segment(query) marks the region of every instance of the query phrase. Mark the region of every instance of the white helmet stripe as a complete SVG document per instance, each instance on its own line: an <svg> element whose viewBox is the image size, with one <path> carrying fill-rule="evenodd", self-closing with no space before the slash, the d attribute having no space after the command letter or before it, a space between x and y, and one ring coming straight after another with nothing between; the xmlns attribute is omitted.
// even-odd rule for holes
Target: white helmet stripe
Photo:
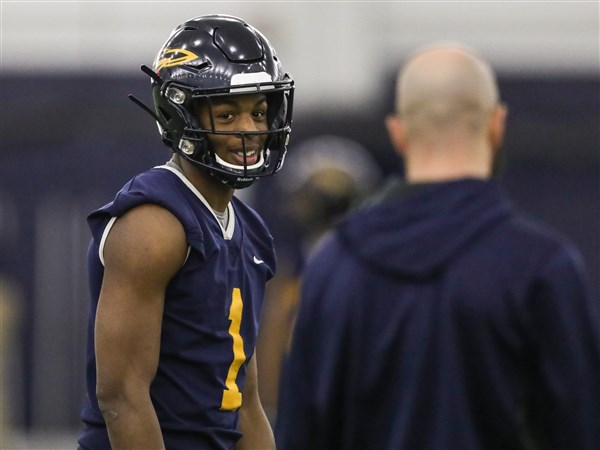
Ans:
<svg viewBox="0 0 600 450"><path fill-rule="evenodd" d="M246 73L234 74L231 78L231 86L239 85L243 85L263 83L272 83L273 80L269 74L265 72L257 72L253 73ZM231 88L229 93L238 92L255 92L259 89L253 86L248 86L244 87L236 88ZM261 86L261 90L273 89L275 87L272 85L265 86Z"/></svg>

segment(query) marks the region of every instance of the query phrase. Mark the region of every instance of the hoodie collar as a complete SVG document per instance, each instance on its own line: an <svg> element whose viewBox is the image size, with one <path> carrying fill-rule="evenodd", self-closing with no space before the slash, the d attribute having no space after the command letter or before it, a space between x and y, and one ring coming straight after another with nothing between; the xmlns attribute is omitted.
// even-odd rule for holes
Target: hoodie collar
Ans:
<svg viewBox="0 0 600 450"><path fill-rule="evenodd" d="M354 214L350 216L338 226L338 232L343 243L352 254L376 270L396 276L427 277L439 272L452 258L458 255L480 238L486 231L507 219L511 213L511 206L503 190L494 181L466 178L454 181L409 185L396 180L386 186L383 191Z"/></svg>

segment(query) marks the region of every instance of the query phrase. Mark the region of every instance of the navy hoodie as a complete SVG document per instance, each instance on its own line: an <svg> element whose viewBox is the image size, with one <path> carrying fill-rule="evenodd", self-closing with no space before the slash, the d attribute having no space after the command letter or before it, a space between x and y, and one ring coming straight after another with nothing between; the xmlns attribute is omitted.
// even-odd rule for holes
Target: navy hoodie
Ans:
<svg viewBox="0 0 600 450"><path fill-rule="evenodd" d="M502 190L494 183L474 178L419 186L395 194L348 217L328 236L311 259L304 273L301 302L291 350L283 378L276 429L277 446L282 450L485 449L600 449L600 338L598 302L591 298L580 254L565 238L547 227L516 213Z"/></svg>

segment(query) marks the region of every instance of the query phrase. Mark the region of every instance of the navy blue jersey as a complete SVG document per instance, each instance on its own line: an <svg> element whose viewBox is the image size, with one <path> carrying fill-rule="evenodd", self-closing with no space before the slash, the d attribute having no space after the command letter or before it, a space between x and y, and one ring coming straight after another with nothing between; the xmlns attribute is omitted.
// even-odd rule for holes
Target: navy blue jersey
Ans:
<svg viewBox="0 0 600 450"><path fill-rule="evenodd" d="M600 449L600 322L597 299L591 299L587 280L578 251L558 233L515 212L500 188L491 182L467 179L452 182L424 185L354 213L337 227L307 264L304 274L300 310L282 385L276 428L277 445L282 450L413 450L595 449Z"/></svg>
<svg viewBox="0 0 600 450"><path fill-rule="evenodd" d="M103 277L102 247L114 220L136 206L146 203L157 204L170 211L183 224L190 252L185 263L168 285L165 298L158 370L150 388L150 393L163 434L166 447L176 449L231 449L242 434L238 430L238 409L242 401L247 363L253 355L266 282L274 275L275 259L272 238L260 217L252 210L234 197L229 205L230 220L227 229L223 228L202 196L180 172L168 166L161 166L140 174L125 185L112 202L91 214L88 218L93 237L90 244L88 257L91 294L87 358L87 396L81 417L87 426L78 440L81 446L88 449L110 448L106 431L95 393L96 375L93 332L97 305Z"/></svg>

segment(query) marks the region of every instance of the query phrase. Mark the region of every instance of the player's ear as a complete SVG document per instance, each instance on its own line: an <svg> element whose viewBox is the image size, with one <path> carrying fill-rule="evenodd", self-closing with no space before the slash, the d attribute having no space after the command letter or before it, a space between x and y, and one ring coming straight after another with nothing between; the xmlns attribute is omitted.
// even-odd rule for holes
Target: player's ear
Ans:
<svg viewBox="0 0 600 450"><path fill-rule="evenodd" d="M500 102L494 109L489 119L488 130L490 143L494 151L498 150L502 145L504 139L506 119L508 113L508 109L506 105Z"/></svg>
<svg viewBox="0 0 600 450"><path fill-rule="evenodd" d="M397 153L404 157L406 145L406 137L405 128L404 124L402 120L399 116L395 114L391 114L386 117L385 122L389 137L392 144Z"/></svg>

